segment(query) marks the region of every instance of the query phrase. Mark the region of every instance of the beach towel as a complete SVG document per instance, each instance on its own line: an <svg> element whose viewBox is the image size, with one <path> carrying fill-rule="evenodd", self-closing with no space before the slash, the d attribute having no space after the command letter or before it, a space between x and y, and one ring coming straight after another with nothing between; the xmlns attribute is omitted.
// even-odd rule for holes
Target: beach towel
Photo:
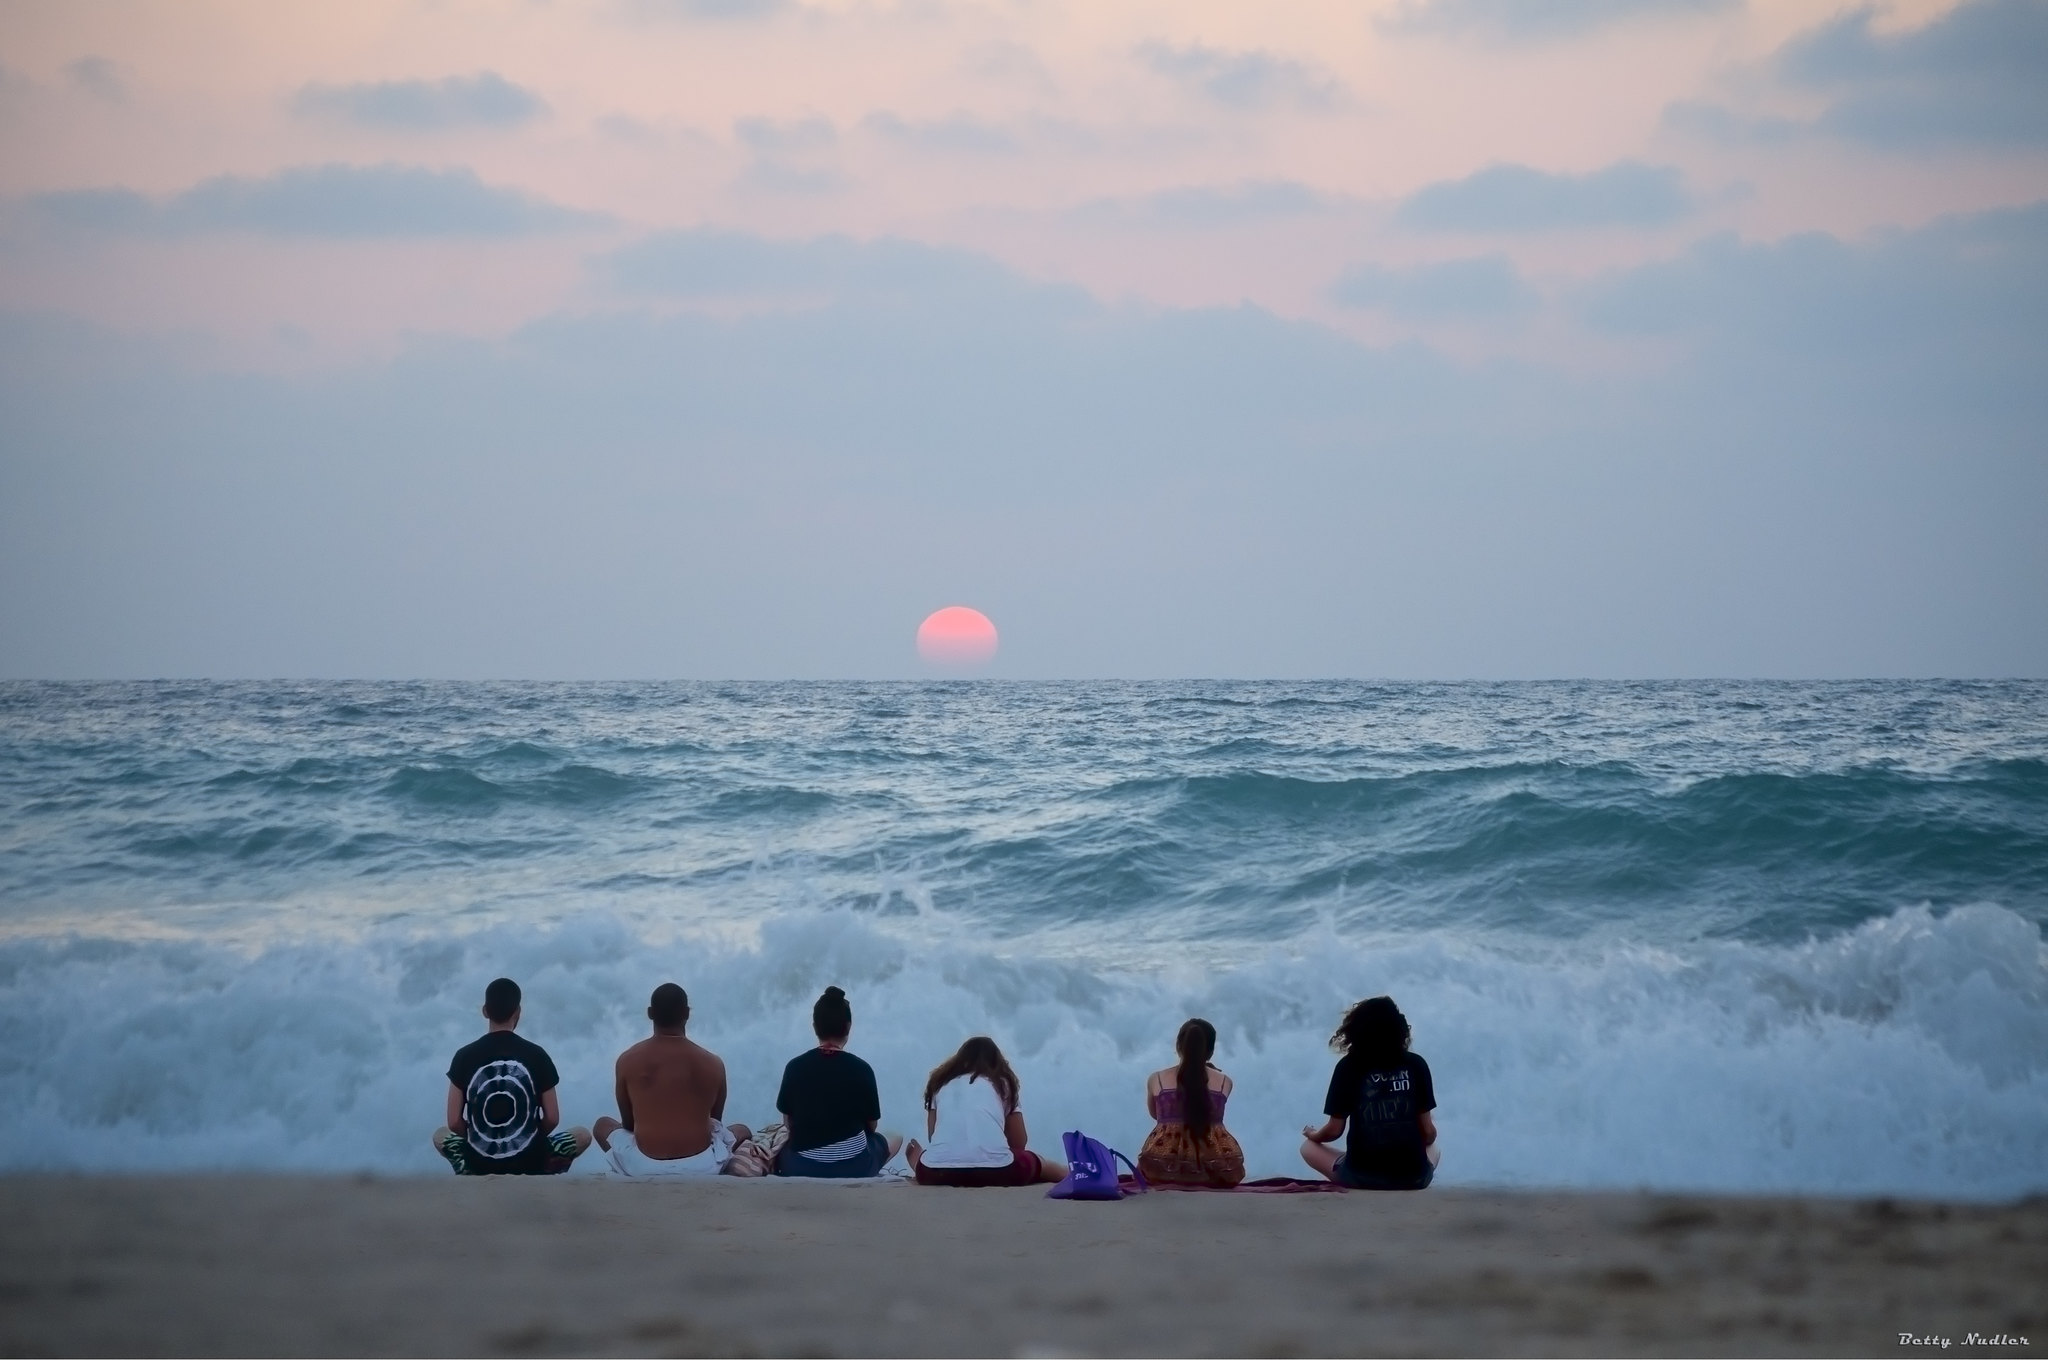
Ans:
<svg viewBox="0 0 2048 1360"><path fill-rule="evenodd" d="M765 1125L750 1139L736 1145L723 1170L726 1175L751 1178L761 1178L772 1174L776 1154L787 1140L789 1131L779 1122Z"/></svg>
<svg viewBox="0 0 2048 1360"><path fill-rule="evenodd" d="M1149 1187L1153 1189L1206 1193L1296 1194L1301 1193L1349 1193L1348 1187L1325 1180L1315 1180L1284 1177L1272 1177L1240 1183L1228 1188L1187 1184L1160 1184ZM1128 1193L1136 1193L1136 1179L1131 1176L1122 1176L1119 1183L1134 1186Z"/></svg>

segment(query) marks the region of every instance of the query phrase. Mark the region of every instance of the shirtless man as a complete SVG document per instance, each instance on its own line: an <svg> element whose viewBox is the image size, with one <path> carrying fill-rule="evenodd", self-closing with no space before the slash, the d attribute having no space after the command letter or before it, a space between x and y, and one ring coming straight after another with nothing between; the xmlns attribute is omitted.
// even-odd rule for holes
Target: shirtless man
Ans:
<svg viewBox="0 0 2048 1360"><path fill-rule="evenodd" d="M655 988L647 1011L654 1033L622 1053L616 1062L616 1097L621 1118L601 1117L592 1129L614 1172L627 1177L718 1175L723 1170L735 1144L753 1136L745 1125L722 1123L727 1091L725 1065L716 1055L684 1036L690 1009L685 991L673 982Z"/></svg>

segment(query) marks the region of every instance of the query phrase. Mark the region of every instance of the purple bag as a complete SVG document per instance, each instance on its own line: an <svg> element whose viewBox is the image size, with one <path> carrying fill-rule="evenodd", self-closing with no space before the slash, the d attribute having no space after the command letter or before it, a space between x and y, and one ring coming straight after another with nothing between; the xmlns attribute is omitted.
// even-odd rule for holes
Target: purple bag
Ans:
<svg viewBox="0 0 2048 1360"><path fill-rule="evenodd" d="M1063 1134L1064 1151L1070 1168L1067 1176L1048 1190L1048 1198L1094 1200L1116 1200L1129 1193L1120 1186L1116 1163L1118 1159L1128 1166L1140 1193L1149 1189L1141 1174L1129 1158L1077 1130Z"/></svg>

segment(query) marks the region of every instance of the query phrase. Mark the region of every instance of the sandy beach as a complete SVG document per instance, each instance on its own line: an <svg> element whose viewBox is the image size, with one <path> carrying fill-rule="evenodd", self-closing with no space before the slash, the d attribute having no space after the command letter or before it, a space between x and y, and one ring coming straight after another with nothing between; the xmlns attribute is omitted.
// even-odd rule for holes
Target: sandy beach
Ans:
<svg viewBox="0 0 2048 1360"><path fill-rule="evenodd" d="M1038 1189L1008 1191L736 1181L657 1186L583 1177L548 1181L226 1175L169 1177L14 1177L0 1180L0 1347L6 1354L1287 1355L1478 1354L1872 1355L1910 1352L1898 1333L1949 1339L1961 1353L2042 1354L2048 1318L2048 1199L1985 1207L1894 1201L1432 1191L1417 1195L1231 1196L1159 1193L1108 1205L1049 1202ZM1971 1348L1969 1334L2025 1336L2030 1344Z"/></svg>

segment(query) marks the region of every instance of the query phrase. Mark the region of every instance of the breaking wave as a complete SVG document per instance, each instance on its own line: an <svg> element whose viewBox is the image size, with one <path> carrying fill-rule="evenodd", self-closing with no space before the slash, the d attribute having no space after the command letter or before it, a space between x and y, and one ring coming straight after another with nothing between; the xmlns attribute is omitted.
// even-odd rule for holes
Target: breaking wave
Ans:
<svg viewBox="0 0 2048 1360"><path fill-rule="evenodd" d="M877 1067L887 1124L912 1124L925 1071L967 1034L989 1032L1014 1056L1037 1140L1077 1126L1132 1148L1144 1135L1143 1076L1172 1061L1171 1036L1188 1013L1209 1017L1222 1033L1219 1060L1238 1082L1230 1117L1256 1175L1293 1172L1299 1126L1317 1119L1332 1058L1324 1044L1341 1008L1360 994L1390 991L1406 1009L1438 1079L1444 1184L1896 1193L1997 1198L2048 1186L2048 964L2036 926L2000 908L1903 911L1827 941L1787 947L1726 942L1683 951L1630 947L1509 949L1432 935L1363 942L1327 933L1247 957L1235 967L1138 973L992 949L945 921L832 911L772 916L749 939L651 938L602 917L546 929L500 924L457 936L382 930L358 941L276 944L253 953L202 941L19 940L0 945L0 1071L14 1097L0 1116L0 1162L11 1168L439 1169L427 1143L449 1054L473 1036L484 982L507 972L527 990L525 1031L557 1058L565 1118L586 1123L609 1108L611 1059L644 1031L641 1010L654 983L680 979L692 993L692 1033L728 1060L732 1118L767 1119L782 1062L806 1046L809 1003L828 982L846 987L856 1007L855 1047Z"/></svg>

